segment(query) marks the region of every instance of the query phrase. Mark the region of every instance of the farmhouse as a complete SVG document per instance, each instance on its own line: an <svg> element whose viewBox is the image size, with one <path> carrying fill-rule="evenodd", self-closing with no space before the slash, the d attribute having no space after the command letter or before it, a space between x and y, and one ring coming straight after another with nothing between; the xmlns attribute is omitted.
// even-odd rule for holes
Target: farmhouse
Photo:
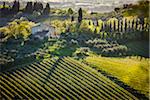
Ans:
<svg viewBox="0 0 150 100"><path fill-rule="evenodd" d="M35 39L36 38L41 39L41 40L45 38L45 37L54 38L59 38L58 33L57 35L56 28L55 27L50 25L41 23L38 23L31 28L31 33Z"/></svg>

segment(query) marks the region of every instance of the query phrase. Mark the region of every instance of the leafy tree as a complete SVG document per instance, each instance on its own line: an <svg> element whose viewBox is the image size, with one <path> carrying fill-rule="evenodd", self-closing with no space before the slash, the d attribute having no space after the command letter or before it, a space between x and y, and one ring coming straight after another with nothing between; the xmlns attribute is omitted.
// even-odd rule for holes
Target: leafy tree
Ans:
<svg viewBox="0 0 150 100"><path fill-rule="evenodd" d="M78 19L79 24L82 20L83 15L82 12L83 14L82 9L81 7L78 12L78 16L79 14Z"/></svg>
<svg viewBox="0 0 150 100"><path fill-rule="evenodd" d="M15 20L14 21L9 23L7 26L0 28L0 32L4 34L4 36L3 40L5 40L5 41L11 38L16 38L14 39L21 38L24 40L28 39L29 35L30 37L31 31L31 26L35 23L27 21L21 19L17 19Z"/></svg>
<svg viewBox="0 0 150 100"><path fill-rule="evenodd" d="M49 3L47 3L45 8L44 9L43 13L44 15L48 15L50 11L50 8Z"/></svg>
<svg viewBox="0 0 150 100"><path fill-rule="evenodd" d="M72 9L70 7L68 10L68 14L71 15L74 13Z"/></svg>

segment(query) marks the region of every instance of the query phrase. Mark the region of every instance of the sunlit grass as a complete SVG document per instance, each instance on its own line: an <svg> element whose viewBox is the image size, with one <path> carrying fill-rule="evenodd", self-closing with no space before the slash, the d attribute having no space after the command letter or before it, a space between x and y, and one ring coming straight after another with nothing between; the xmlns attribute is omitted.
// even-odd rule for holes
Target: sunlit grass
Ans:
<svg viewBox="0 0 150 100"><path fill-rule="evenodd" d="M100 57L87 57L85 60L87 63L91 65L97 67L95 68L100 69L107 72L116 77L125 83L137 90L141 91L141 93L143 93L147 95L148 95L149 87L149 74L148 76L149 70L149 62L150 60L148 59L143 59L141 60L134 57L130 58L116 58Z"/></svg>

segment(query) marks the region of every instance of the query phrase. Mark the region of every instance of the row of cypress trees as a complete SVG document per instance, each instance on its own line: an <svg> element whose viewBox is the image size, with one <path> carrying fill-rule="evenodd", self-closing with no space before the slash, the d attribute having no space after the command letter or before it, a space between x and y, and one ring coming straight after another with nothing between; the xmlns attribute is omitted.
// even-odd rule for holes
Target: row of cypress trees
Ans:
<svg viewBox="0 0 150 100"><path fill-rule="evenodd" d="M25 13L29 13L30 14L34 12L32 11L38 11L45 15L48 15L50 10L50 6L49 3L47 3L45 8L44 8L42 3L40 2L33 2L35 3L31 2L27 2L27 3L23 11ZM3 2L3 6L0 10L0 13L3 17L3 15L6 16L4 15L14 14L18 13L20 10L20 2L15 0L13 3L13 6L12 7L8 6L10 7L6 7L6 2Z"/></svg>
<svg viewBox="0 0 150 100"><path fill-rule="evenodd" d="M28 13L33 13L33 11L37 11L42 13L46 15L49 14L50 8L50 7L49 3L47 3L45 8L44 8L42 3L40 2L35 2L34 4L31 2L27 2L27 4L25 8L25 12Z"/></svg>
<svg viewBox="0 0 150 100"><path fill-rule="evenodd" d="M115 20L112 22L108 23L107 24L105 20L102 24L101 22L101 31L106 31L110 32L114 31L123 32L124 31L125 32L129 31L133 31L139 30L137 29L140 24L141 29L139 29L140 30L142 30L142 31L146 29L147 28L148 30L148 23L146 23L145 24L144 19L140 19L140 21L136 19L137 20L129 20L128 22L126 18L123 22L123 20ZM98 28L100 25L97 20L96 25ZM91 25L91 23L89 20L89 25Z"/></svg>
<svg viewBox="0 0 150 100"><path fill-rule="evenodd" d="M0 10L0 13L3 17L3 15L12 14L17 14L15 13L19 12L20 4L18 1L14 1L14 3L12 7L8 6L10 7L6 7L6 2L3 2L3 6Z"/></svg>

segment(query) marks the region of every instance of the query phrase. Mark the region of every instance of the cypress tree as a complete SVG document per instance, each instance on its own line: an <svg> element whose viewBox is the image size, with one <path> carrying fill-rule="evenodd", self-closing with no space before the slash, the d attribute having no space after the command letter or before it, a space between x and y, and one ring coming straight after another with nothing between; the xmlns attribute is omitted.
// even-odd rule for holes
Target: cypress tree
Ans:
<svg viewBox="0 0 150 100"><path fill-rule="evenodd" d="M93 20L93 25L95 25L94 21Z"/></svg>
<svg viewBox="0 0 150 100"><path fill-rule="evenodd" d="M50 11L50 7L49 3L47 3L45 9L44 7L43 13L44 15L48 15Z"/></svg>
<svg viewBox="0 0 150 100"><path fill-rule="evenodd" d="M138 19L136 19L135 27L136 31L138 27Z"/></svg>
<svg viewBox="0 0 150 100"><path fill-rule="evenodd" d="M101 31L103 31L104 27L103 28L103 23L102 21L101 27Z"/></svg>
<svg viewBox="0 0 150 100"><path fill-rule="evenodd" d="M142 30L144 30L144 17L141 17L140 19L140 23L142 27Z"/></svg>
<svg viewBox="0 0 150 100"><path fill-rule="evenodd" d="M3 10L5 7L6 3L4 1L3 4Z"/></svg>
<svg viewBox="0 0 150 100"><path fill-rule="evenodd" d="M124 29L126 33L127 30L127 19L125 19L125 23L124 21L125 26Z"/></svg>
<svg viewBox="0 0 150 100"><path fill-rule="evenodd" d="M79 14L78 19L79 24L82 20L83 15L82 12L82 8L80 8L78 12L78 16Z"/></svg>
<svg viewBox="0 0 150 100"><path fill-rule="evenodd" d="M114 19L114 26L113 24L114 30L115 32L116 30L116 21Z"/></svg>
<svg viewBox="0 0 150 100"><path fill-rule="evenodd" d="M91 21L89 21L89 25L91 25Z"/></svg>
<svg viewBox="0 0 150 100"><path fill-rule="evenodd" d="M97 34L97 29L95 27L94 33Z"/></svg>
<svg viewBox="0 0 150 100"><path fill-rule="evenodd" d="M112 24L110 20L110 22L109 29L111 33L112 31Z"/></svg>
<svg viewBox="0 0 150 100"><path fill-rule="evenodd" d="M33 11L32 2L27 2L27 4L25 8L25 12L28 13L32 13Z"/></svg>
<svg viewBox="0 0 150 100"><path fill-rule="evenodd" d="M128 29L130 32L131 26L130 28L131 20L129 20L128 25Z"/></svg>
<svg viewBox="0 0 150 100"><path fill-rule="evenodd" d="M11 10L14 15L16 13L19 12L20 5L19 1L17 1L15 0Z"/></svg>
<svg viewBox="0 0 150 100"><path fill-rule="evenodd" d="M34 2L33 9L33 11L38 11L38 6L37 2Z"/></svg>
<svg viewBox="0 0 150 100"><path fill-rule="evenodd" d="M43 9L43 5L40 1L38 4L38 11L42 11Z"/></svg>
<svg viewBox="0 0 150 100"><path fill-rule="evenodd" d="M123 21L121 19L120 26L121 26L120 30L122 33L123 29Z"/></svg>
<svg viewBox="0 0 150 100"><path fill-rule="evenodd" d="M132 28L131 26L132 30L134 30L134 23L135 23L133 18L132 23Z"/></svg>
<svg viewBox="0 0 150 100"><path fill-rule="evenodd" d="M71 17L71 22L75 21L74 20L74 16Z"/></svg>
<svg viewBox="0 0 150 100"><path fill-rule="evenodd" d="M118 31L119 33L120 22L118 18Z"/></svg>
<svg viewBox="0 0 150 100"><path fill-rule="evenodd" d="M108 28L107 27L107 24L105 20L104 24L105 32Z"/></svg>
<svg viewBox="0 0 150 100"><path fill-rule="evenodd" d="M99 26L99 23L97 19L97 26Z"/></svg>

